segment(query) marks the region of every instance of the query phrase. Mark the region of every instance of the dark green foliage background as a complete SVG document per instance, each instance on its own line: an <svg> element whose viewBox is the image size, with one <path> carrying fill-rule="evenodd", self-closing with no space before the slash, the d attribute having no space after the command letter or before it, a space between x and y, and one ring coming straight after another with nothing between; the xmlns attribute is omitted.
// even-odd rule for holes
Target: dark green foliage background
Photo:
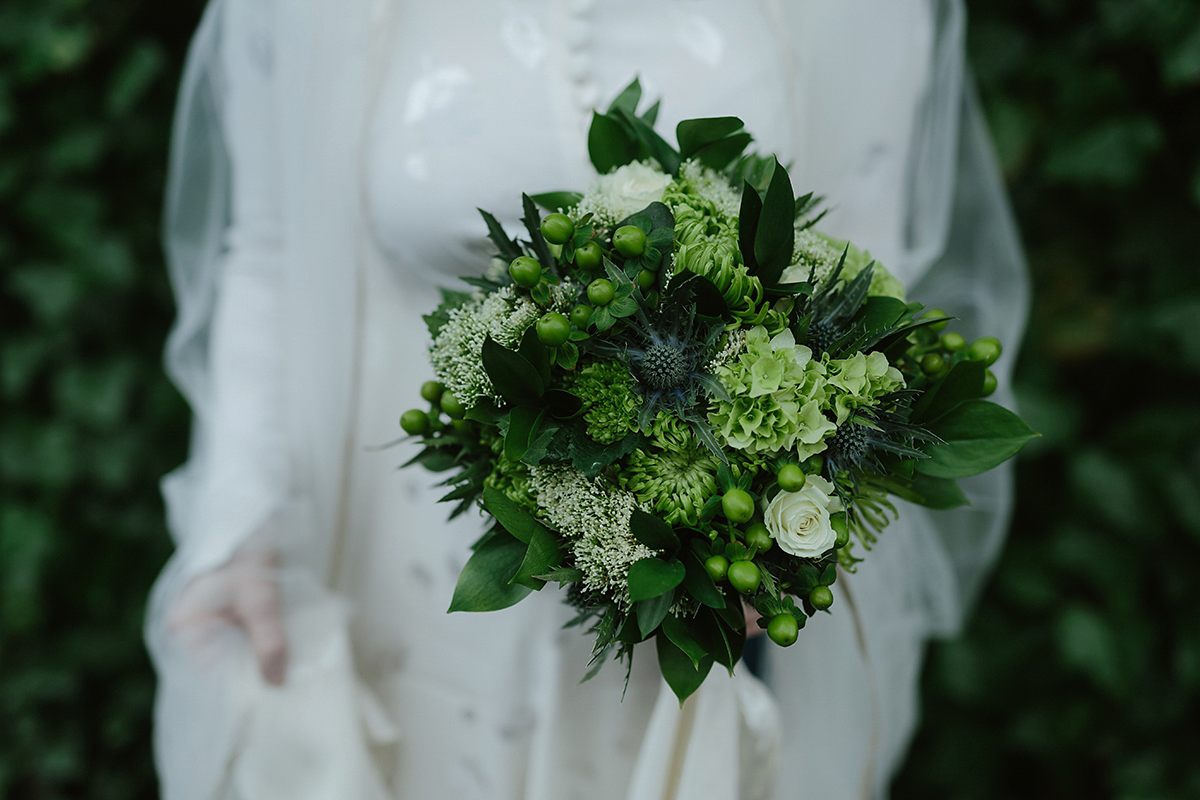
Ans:
<svg viewBox="0 0 1200 800"><path fill-rule="evenodd" d="M1045 437L1028 448L1020 463L1020 504L1010 544L964 639L932 648L924 683L925 722L895 789L896 798L1117 798L1124 800L1200 797L1200 449L1200 3L1189 0L970 0L972 58L1027 243L1037 291L1032 325L1019 367L1024 414ZM0 435L0 798L150 798L156 793L148 749L152 676L139 636L146 591L170 549L157 492L157 479L185 457L188 412L161 372L161 347L172 312L157 235L170 111L184 51L203 4L137 0L6 0L0 7L0 389L5 400Z"/></svg>

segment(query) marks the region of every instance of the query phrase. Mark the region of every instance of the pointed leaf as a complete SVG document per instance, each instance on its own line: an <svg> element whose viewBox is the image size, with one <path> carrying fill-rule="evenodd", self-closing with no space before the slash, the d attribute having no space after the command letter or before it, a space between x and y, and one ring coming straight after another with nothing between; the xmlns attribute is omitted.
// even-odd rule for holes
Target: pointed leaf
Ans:
<svg viewBox="0 0 1200 800"><path fill-rule="evenodd" d="M794 247L794 218L795 200L789 176L786 169L776 161L774 171L764 199L754 239L754 253L758 268L757 274L765 286L778 283L780 274L789 265Z"/></svg>
<svg viewBox="0 0 1200 800"><path fill-rule="evenodd" d="M963 402L928 428L943 441L924 445L923 449L930 457L916 463L916 470L920 473L940 478L959 478L981 473L994 467L1016 454L1026 442L1038 435L1017 415L996 404L977 399Z"/></svg>
<svg viewBox="0 0 1200 800"><path fill-rule="evenodd" d="M504 452L506 457L514 461L519 461L526 455L539 431L543 419L547 412L546 408L527 405L522 405L514 408L510 414L508 431L505 436L504 443Z"/></svg>
<svg viewBox="0 0 1200 800"><path fill-rule="evenodd" d="M763 203L756 189L747 180L744 184L739 216L739 248L747 267L752 275L759 269L755 258L754 245L762 211Z"/></svg>
<svg viewBox="0 0 1200 800"><path fill-rule="evenodd" d="M731 162L740 157L748 145L753 141L753 137L748 133L742 132L712 143L697 152L695 158L712 169L719 171L724 170Z"/></svg>
<svg viewBox="0 0 1200 800"><path fill-rule="evenodd" d="M742 129L745 125L741 119L731 116L700 118L683 120L676 126L676 138L679 145L681 158L690 158L702 149Z"/></svg>
<svg viewBox="0 0 1200 800"><path fill-rule="evenodd" d="M956 363L943 378L924 393L913 408L909 418L913 423L922 425L935 420L957 407L961 403L967 400L978 398L982 395L986 371L986 367L982 361L967 360Z"/></svg>
<svg viewBox="0 0 1200 800"><path fill-rule="evenodd" d="M672 590L682 582L686 571L683 564L676 558L668 562L658 558L645 558L636 562L630 567L628 578L631 599L635 602L657 596Z"/></svg>
<svg viewBox="0 0 1200 800"><path fill-rule="evenodd" d="M590 158L597 172L602 175L631 162L637 158L638 150L637 143L621 124L612 116L594 111L588 137L588 148Z"/></svg>
<svg viewBox="0 0 1200 800"><path fill-rule="evenodd" d="M563 558L557 536L539 523L534 526L525 556L515 575L510 579L510 583L520 584L539 591L545 584L545 580L537 577L546 573L559 564Z"/></svg>
<svg viewBox="0 0 1200 800"><path fill-rule="evenodd" d="M674 591L654 597L638 601L636 606L638 629L644 639L653 633L668 615L669 610L674 601Z"/></svg>
<svg viewBox="0 0 1200 800"><path fill-rule="evenodd" d="M515 404L536 402L544 393L544 384L538 371L525 357L498 344L489 335L482 347L481 358L484 368L497 391L510 403Z"/></svg>
<svg viewBox="0 0 1200 800"><path fill-rule="evenodd" d="M698 668L705 657L709 656L708 652L690 632L685 622L673 616L669 615L662 620L662 629L673 644L691 658L694 667Z"/></svg>
<svg viewBox="0 0 1200 800"><path fill-rule="evenodd" d="M583 197L581 193L569 191L554 191L531 195L531 199L538 205L548 210L559 212L563 212L577 205Z"/></svg>
<svg viewBox="0 0 1200 800"><path fill-rule="evenodd" d="M498 610L514 605L530 593L529 587L509 582L522 563L527 548L525 544L508 535L498 535L491 538L473 552L459 576L448 612L461 611L477 612Z"/></svg>
<svg viewBox="0 0 1200 800"><path fill-rule="evenodd" d="M482 495L484 507L508 533L518 540L527 544L532 540L535 528L541 527L541 523L530 513L518 505L500 491L492 487L484 487Z"/></svg>
<svg viewBox="0 0 1200 800"><path fill-rule="evenodd" d="M524 254L515 239L509 239L501 224L493 215L482 209L477 209L483 217L488 228L490 240L496 245L500 257L506 261L510 261Z"/></svg>
<svg viewBox="0 0 1200 800"><path fill-rule="evenodd" d="M639 78L635 77L617 96L610 105L608 111L613 112L619 108L631 113L635 112L637 106L641 99L642 91Z"/></svg>
<svg viewBox="0 0 1200 800"><path fill-rule="evenodd" d="M706 606L719 609L726 605L726 601L723 595L704 566L699 556L689 550L683 556L686 572L683 584L684 589L697 601Z"/></svg>
<svg viewBox="0 0 1200 800"><path fill-rule="evenodd" d="M638 541L653 550L673 554L679 547L680 542L677 536L669 525L661 519L640 509L636 509L631 513L630 524L630 530L633 537Z"/></svg>
<svg viewBox="0 0 1200 800"><path fill-rule="evenodd" d="M706 657L701 660L699 667L694 665L690 656L673 643L665 633L660 632L656 639L656 646L660 671L668 684L682 705L686 698L695 692L703 682L712 667L713 661L712 657Z"/></svg>

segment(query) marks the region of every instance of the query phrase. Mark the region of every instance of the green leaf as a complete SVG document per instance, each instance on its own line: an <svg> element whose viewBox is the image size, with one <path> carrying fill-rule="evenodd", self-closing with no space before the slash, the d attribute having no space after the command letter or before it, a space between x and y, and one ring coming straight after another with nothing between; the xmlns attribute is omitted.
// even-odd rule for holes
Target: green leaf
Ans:
<svg viewBox="0 0 1200 800"><path fill-rule="evenodd" d="M691 634L685 622L673 616L669 615L662 620L662 630L670 640L674 644L691 659L694 667L699 669L701 662L710 655L700 642Z"/></svg>
<svg viewBox="0 0 1200 800"><path fill-rule="evenodd" d="M448 612L463 611L478 612L499 610L514 605L530 593L530 587L509 582L522 564L527 548L525 544L509 536L500 535L493 537L477 548L467 562L459 576Z"/></svg>
<svg viewBox="0 0 1200 800"><path fill-rule="evenodd" d="M923 474L917 474L913 477L911 488L920 498L917 502L927 507L938 510L946 510L970 504L969 501L956 481L949 478L938 478Z"/></svg>
<svg viewBox="0 0 1200 800"><path fill-rule="evenodd" d="M639 560L630 567L628 578L631 599L635 602L657 596L670 591L682 582L686 571L683 563L676 559L669 561L651 557Z"/></svg>
<svg viewBox="0 0 1200 800"><path fill-rule="evenodd" d="M490 240L496 245L500 257L508 262L524 254L515 239L509 239L501 224L493 215L482 209L477 209L483 217L488 228Z"/></svg>
<svg viewBox="0 0 1200 800"><path fill-rule="evenodd" d="M509 427L504 440L504 452L506 457L514 461L518 461L522 459L530 448L546 413L547 409L529 405L520 405L513 409L509 418Z"/></svg>
<svg viewBox="0 0 1200 800"><path fill-rule="evenodd" d="M668 615L669 610L674 601L674 592L667 592L659 596L638 601L636 605L638 627L642 637L646 638L653 633Z"/></svg>
<svg viewBox="0 0 1200 800"><path fill-rule="evenodd" d="M639 79L635 77L617 96L610 105L608 109L610 113L622 109L630 113L634 113L639 102L642 96L642 90Z"/></svg>
<svg viewBox="0 0 1200 800"><path fill-rule="evenodd" d="M744 125L742 120L733 116L688 119L681 121L676 128L676 138L679 145L681 157L685 159L691 158L702 149L742 129Z"/></svg>
<svg viewBox="0 0 1200 800"><path fill-rule="evenodd" d="M686 698L695 692L703 682L712 667L713 660L710 656L701 659L699 666L694 665L690 656L672 642L664 632L660 632L656 639L656 646L660 670L664 678L682 705Z"/></svg>
<svg viewBox="0 0 1200 800"><path fill-rule="evenodd" d="M517 352L529 362L537 371L544 386L549 386L551 382L550 373L550 354L549 349L539 338L536 331L536 326L530 326L523 335L519 344Z"/></svg>
<svg viewBox="0 0 1200 800"><path fill-rule="evenodd" d="M684 588L695 600L708 607L718 609L725 607L726 603L725 598L705 568L699 556L689 550L683 556L686 572L683 584Z"/></svg>
<svg viewBox="0 0 1200 800"><path fill-rule="evenodd" d="M482 346L481 357L484 368L497 391L509 402L515 405L536 402L543 394L545 385L537 369L523 356L498 344L489 335Z"/></svg>
<svg viewBox="0 0 1200 800"><path fill-rule="evenodd" d="M645 441L641 434L634 432L609 445L603 445L594 441L581 430L577 430L571 441L570 450L572 465L587 477L595 477L603 468L630 453Z"/></svg>
<svg viewBox="0 0 1200 800"><path fill-rule="evenodd" d="M674 553L679 547L679 539L670 526L660 518L636 508L632 513L630 519L630 532L636 540L653 550L661 552Z"/></svg>
<svg viewBox="0 0 1200 800"><path fill-rule="evenodd" d="M723 170L733 161L741 156L747 146L754 140L750 133L742 132L712 143L697 152L695 158L712 169L719 171Z"/></svg>
<svg viewBox="0 0 1200 800"><path fill-rule="evenodd" d="M536 528L543 527L535 517L498 490L492 487L484 487L482 495L484 507L508 533L523 543L529 544L532 540Z"/></svg>
<svg viewBox="0 0 1200 800"><path fill-rule="evenodd" d="M658 161L664 171L672 175L677 175L681 161L679 153L657 134L652 127L629 111L618 107L613 111L633 132L638 141L649 155Z"/></svg>
<svg viewBox="0 0 1200 800"><path fill-rule="evenodd" d="M754 254L757 265L757 274L765 286L778 283L780 274L789 265L794 247L794 221L795 199L787 170L776 161L774 171L763 202L754 240Z"/></svg>
<svg viewBox="0 0 1200 800"><path fill-rule="evenodd" d="M561 585L582 581L584 577L584 572L578 568L570 567L559 567L544 574L535 576L546 581L551 581L559 583Z"/></svg>
<svg viewBox="0 0 1200 800"><path fill-rule="evenodd" d="M548 210L559 212L563 212L577 205L583 197L581 193L569 191L554 191L531 195L531 199L538 205Z"/></svg>
<svg viewBox="0 0 1200 800"><path fill-rule="evenodd" d="M953 365L943 378L926 391L914 406L909 418L914 424L923 425L936 420L952 410L966 400L979 398L983 391L986 368L982 361L964 360Z"/></svg>
<svg viewBox="0 0 1200 800"><path fill-rule="evenodd" d="M555 417L561 419L573 418L581 412L583 404L582 399L567 390L552 388L546 391L543 397L551 414Z"/></svg>
<svg viewBox="0 0 1200 800"><path fill-rule="evenodd" d="M515 575L510 579L510 583L520 584L539 591L545 585L545 580L539 577L558 565L562 559L562 554L557 536L538 522L534 527L525 556Z"/></svg>
<svg viewBox="0 0 1200 800"><path fill-rule="evenodd" d="M871 333L882 331L896 324L908 311L907 304L897 298L882 296L868 296L855 318L855 322L866 332Z"/></svg>
<svg viewBox="0 0 1200 800"><path fill-rule="evenodd" d="M588 135L588 147L590 159L599 174L605 174L636 159L638 152L637 142L613 116L594 112Z"/></svg>
<svg viewBox="0 0 1200 800"><path fill-rule="evenodd" d="M739 248L747 267L751 274L756 273L758 266L755 257L754 246L757 230L762 212L763 204L758 192L750 182L744 182L739 214Z"/></svg>
<svg viewBox="0 0 1200 800"><path fill-rule="evenodd" d="M915 464L917 472L939 478L957 478L970 476L989 470L1016 454L1025 443L1037 436L1020 417L1000 406L983 400L970 400L962 403L928 428L943 442L927 444L923 449L930 457Z"/></svg>
<svg viewBox="0 0 1200 800"><path fill-rule="evenodd" d="M627 317L636 313L638 308L636 300L631 296L627 296L614 299L607 307L608 313L614 317L619 318Z"/></svg>
<svg viewBox="0 0 1200 800"><path fill-rule="evenodd" d="M540 215L534 202L528 195L523 193L522 197L523 209L524 214L522 220L530 237L529 242L536 257L546 271L552 275L556 274L556 261L549 249L540 229ZM538 286L545 286L544 282ZM548 288L546 292L548 297Z"/></svg>

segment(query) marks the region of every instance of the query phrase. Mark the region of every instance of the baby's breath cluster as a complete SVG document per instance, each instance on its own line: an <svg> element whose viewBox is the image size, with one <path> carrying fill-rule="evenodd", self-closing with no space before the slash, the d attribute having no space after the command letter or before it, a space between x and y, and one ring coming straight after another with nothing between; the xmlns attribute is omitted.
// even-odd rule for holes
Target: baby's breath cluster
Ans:
<svg viewBox="0 0 1200 800"><path fill-rule="evenodd" d="M584 588L614 599L626 609L630 604L627 577L631 565L641 559L654 556L654 551L634 540L630 532L630 517L637 504L633 494L610 485L602 479L589 479L572 467L556 466L536 466L531 469L530 486L539 507L547 522L569 539L576 567L582 571Z"/></svg>

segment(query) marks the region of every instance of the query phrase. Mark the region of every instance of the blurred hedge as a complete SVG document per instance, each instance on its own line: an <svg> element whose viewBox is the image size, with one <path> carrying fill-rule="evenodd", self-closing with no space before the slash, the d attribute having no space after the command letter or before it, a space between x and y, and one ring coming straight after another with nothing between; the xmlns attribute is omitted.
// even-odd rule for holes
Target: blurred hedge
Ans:
<svg viewBox="0 0 1200 800"><path fill-rule="evenodd" d="M1200 328L1200 8L1193 0L971 0L971 53L1030 253L1037 293L1032 328L1020 361L1020 392L1028 418L1045 434L1020 464L1020 503L1011 544L964 640L932 649L925 678L925 722L894 792L897 798L1112 798L1123 800L1200 797L1200 592ZM5 407L0 434L0 798L150 798L156 792L148 754L152 677L139 635L147 588L168 552L156 480L184 456L188 413L159 370L162 342L172 311L156 238L171 103L182 57L203 3L156 4L145 0L6 0L0 7L0 385Z"/></svg>
<svg viewBox="0 0 1200 800"><path fill-rule="evenodd" d="M1019 364L1019 393L1027 419L1045 434L1020 461L1017 515L1009 546L964 640L932 649L924 680L924 723L905 772L895 784L895 798L1110 798L1146 800L1200 798L1200 258L1200 5L1192 0L1035 0L971 0L970 51L1029 253L1036 291L1032 323Z"/></svg>
<svg viewBox="0 0 1200 800"><path fill-rule="evenodd" d="M0 438L0 798L150 798L156 793L148 752L153 677L141 641L142 613L149 585L169 551L156 481L185 457L187 409L161 373L161 347L173 313L158 242L158 224L171 108L182 56L202 3L153 3L146 0L4 0L0 7L0 386L4 403Z"/></svg>

